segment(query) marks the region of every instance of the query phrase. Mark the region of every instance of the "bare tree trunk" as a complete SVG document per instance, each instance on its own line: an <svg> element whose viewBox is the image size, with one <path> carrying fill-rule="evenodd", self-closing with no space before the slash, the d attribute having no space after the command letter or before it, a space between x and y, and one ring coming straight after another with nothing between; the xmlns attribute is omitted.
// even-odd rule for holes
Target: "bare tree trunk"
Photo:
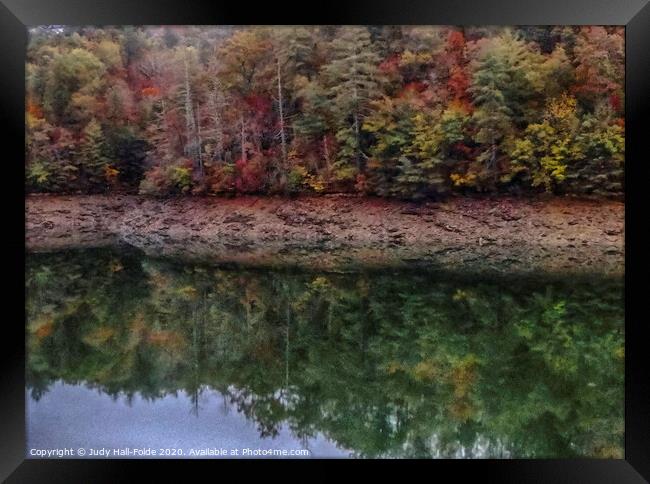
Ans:
<svg viewBox="0 0 650 484"><path fill-rule="evenodd" d="M279 114L280 122L280 133L282 152L283 162L286 166L287 158L287 154L285 133L284 126L283 104L282 93L281 75L280 62L278 57L277 62L277 73L278 95Z"/></svg>
<svg viewBox="0 0 650 484"><path fill-rule="evenodd" d="M327 135L323 135L323 152L326 164L326 167L328 174L330 170L330 160L328 144Z"/></svg>
<svg viewBox="0 0 650 484"><path fill-rule="evenodd" d="M354 119L353 126L355 134L355 152L357 169L360 171L361 169L360 154L360 130L358 112L358 97L357 86L355 85L353 90L354 102Z"/></svg>
<svg viewBox="0 0 650 484"><path fill-rule="evenodd" d="M216 85L210 97L210 107L214 124L215 132L216 149L215 158L222 161L224 152L223 127L221 111L224 107L222 96L218 86Z"/></svg>
<svg viewBox="0 0 650 484"><path fill-rule="evenodd" d="M198 104L195 109L196 116L197 136L197 144L196 149L198 157L199 170L201 179L203 179L204 175L204 169L202 157L202 144L201 131L200 116Z"/></svg>
<svg viewBox="0 0 650 484"><path fill-rule="evenodd" d="M164 135L164 141L166 141L167 147L166 152L161 158L161 162L167 162L170 158L173 147L172 137L170 136L170 132L169 127L167 121L167 114L166 105L165 101L164 96L161 96L161 124Z"/></svg>
<svg viewBox="0 0 650 484"><path fill-rule="evenodd" d="M495 166L497 149L496 144L495 137L494 133L492 133L491 146L491 151L489 164L488 166L489 170L493 170Z"/></svg>
<svg viewBox="0 0 650 484"><path fill-rule="evenodd" d="M245 164L247 161L247 157L245 145L245 134L244 115L242 110L240 117L241 129L241 145L242 159Z"/></svg>
<svg viewBox="0 0 650 484"><path fill-rule="evenodd" d="M185 103L186 125L186 140L184 152L186 156L192 156L194 140L194 134L195 130L194 119L189 80L189 71L187 59L185 57Z"/></svg>

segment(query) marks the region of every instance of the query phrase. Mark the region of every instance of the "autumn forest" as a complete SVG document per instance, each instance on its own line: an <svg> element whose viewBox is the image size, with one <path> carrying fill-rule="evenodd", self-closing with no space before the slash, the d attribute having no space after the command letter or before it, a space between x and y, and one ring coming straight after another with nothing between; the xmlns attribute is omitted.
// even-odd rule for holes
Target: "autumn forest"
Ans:
<svg viewBox="0 0 650 484"><path fill-rule="evenodd" d="M148 195L173 195L352 193L409 199L436 198L450 193L565 194L617 197L623 193L624 147L624 30L618 27L402 27L398 26L286 27L76 27L44 26L31 29L27 64L26 181L29 192L92 193L138 193Z"/></svg>

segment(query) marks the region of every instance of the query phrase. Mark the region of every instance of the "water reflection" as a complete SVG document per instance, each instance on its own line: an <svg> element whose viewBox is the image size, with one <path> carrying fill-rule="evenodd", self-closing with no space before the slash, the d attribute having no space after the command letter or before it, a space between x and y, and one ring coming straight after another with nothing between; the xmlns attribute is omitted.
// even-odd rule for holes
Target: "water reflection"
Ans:
<svg viewBox="0 0 650 484"><path fill-rule="evenodd" d="M277 452L285 451L287 456L304 457L299 451L305 449L310 457L344 457L349 454L321 435L298 439L285 424L278 426L277 433L273 438L262 438L254 423L236 410L236 405L230 402L226 395L206 387L200 389L198 401L183 390L155 399L148 399L138 394L109 396L84 385L69 385L57 380L38 401L31 401L28 410L27 419L31 426L27 445L28 449L61 449L61 442L71 449L85 448L87 458L98 458L90 454L90 448L109 450L98 457L120 458L125 457L161 457L161 448L170 453L162 457L214 458L219 457L236 457L233 452L242 457L264 457L283 456Z"/></svg>
<svg viewBox="0 0 650 484"><path fill-rule="evenodd" d="M28 406L28 437L33 442L46 439L62 447L81 439L93 443L98 434L83 421L81 407L122 429L114 441L156 446L161 435L173 434L183 446L222 446L247 444L251 447L318 447L320 455L346 455L368 457L621 457L623 445L623 287L619 281L489 281L441 278L425 274L399 273L339 275L228 270L149 259L133 252L92 251L29 255L27 268ZM215 416L218 409L230 409L228 423ZM190 414L201 425L182 424Z"/></svg>

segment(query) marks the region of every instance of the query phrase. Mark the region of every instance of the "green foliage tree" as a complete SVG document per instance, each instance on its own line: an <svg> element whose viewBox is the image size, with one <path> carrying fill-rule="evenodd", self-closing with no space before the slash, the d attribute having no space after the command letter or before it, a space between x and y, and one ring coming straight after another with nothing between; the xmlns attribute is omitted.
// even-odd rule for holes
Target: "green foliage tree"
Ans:
<svg viewBox="0 0 650 484"><path fill-rule="evenodd" d="M483 167L480 172L483 179L492 179L496 176L497 162L501 141L512 129L511 119L512 113L508 105L503 88L508 82L509 78L502 65L493 55L489 55L479 66L476 72L470 89L476 109L473 115L473 121L476 126L475 140L487 147L475 161L483 163Z"/></svg>
<svg viewBox="0 0 650 484"><path fill-rule="evenodd" d="M396 178L402 173L400 160L407 165L411 163L406 156L413 144L414 120L416 109L410 101L394 100L388 97L374 102L372 114L366 119L363 126L364 130L372 135L374 139L371 152L372 158L368 163L368 170L371 187L378 195L387 196L403 193L403 187L396 187Z"/></svg>
<svg viewBox="0 0 650 484"><path fill-rule="evenodd" d="M108 157L104 134L101 126L96 120L92 120L83 130L83 137L77 152L77 156L80 161L80 169L81 175L86 181L90 190L101 190L106 188L110 172L110 165L111 161Z"/></svg>
<svg viewBox="0 0 650 484"><path fill-rule="evenodd" d="M56 55L52 61L45 85L43 96L43 104L47 117L56 123L73 123L77 121L74 110L75 104L79 104L100 92L103 83L105 67L97 57L87 50L76 48L69 51Z"/></svg>
<svg viewBox="0 0 650 484"><path fill-rule="evenodd" d="M570 183L573 191L578 193L602 195L606 193L621 193L623 180L624 144L623 127L612 122L613 112L606 104L598 109L596 114L585 113L578 116L576 99L565 94L548 102L542 122L530 124L524 132L524 137L515 141L511 152L512 168L506 177L519 176L533 187L543 186L549 192L565 191L566 184Z"/></svg>
<svg viewBox="0 0 650 484"><path fill-rule="evenodd" d="M323 67L323 73L336 115L336 137L339 147L337 165L337 176L342 180L350 180L362 171L365 165L365 142L362 131L362 125L367 113L369 102L376 97L379 86L377 75L378 56L371 41L370 33L366 27L342 27L337 36L331 43L332 55L331 61Z"/></svg>
<svg viewBox="0 0 650 484"><path fill-rule="evenodd" d="M514 146L510 154L514 167L509 176L515 176L526 173L524 177L533 187L543 186L547 192L551 192L566 179L567 165L579 155L575 140L579 122L576 111L576 99L565 94L558 98L551 100L547 106L542 123L531 123L524 132L524 138L515 141Z"/></svg>
<svg viewBox="0 0 650 484"><path fill-rule="evenodd" d="M624 163L625 139L623 126L612 121L612 112L610 108L604 106L593 114L585 114L581 121L579 132L576 137L575 157L567 172L567 177L577 193L594 194L602 196L608 194L622 194L624 179Z"/></svg>
<svg viewBox="0 0 650 484"><path fill-rule="evenodd" d="M77 148L77 144L71 133L67 130L55 128L42 118L39 118L28 112L26 120L27 144L26 148L29 158L29 162L26 168L26 181L28 187L35 191L54 192L62 192L69 191L77 182L78 170L75 153Z"/></svg>

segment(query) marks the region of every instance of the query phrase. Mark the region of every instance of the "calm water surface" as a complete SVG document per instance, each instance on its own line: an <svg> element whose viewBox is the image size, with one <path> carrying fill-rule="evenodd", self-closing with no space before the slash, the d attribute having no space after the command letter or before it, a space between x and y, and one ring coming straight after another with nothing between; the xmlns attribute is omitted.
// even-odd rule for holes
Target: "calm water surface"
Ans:
<svg viewBox="0 0 650 484"><path fill-rule="evenodd" d="M581 281L482 280L421 273L389 272L339 275L331 274L231 270L152 259L130 251L92 250L27 256L27 449L81 448L90 449L175 449L176 456L207 449L296 452L305 448L314 457L623 457L624 310L622 281L603 280Z"/></svg>

